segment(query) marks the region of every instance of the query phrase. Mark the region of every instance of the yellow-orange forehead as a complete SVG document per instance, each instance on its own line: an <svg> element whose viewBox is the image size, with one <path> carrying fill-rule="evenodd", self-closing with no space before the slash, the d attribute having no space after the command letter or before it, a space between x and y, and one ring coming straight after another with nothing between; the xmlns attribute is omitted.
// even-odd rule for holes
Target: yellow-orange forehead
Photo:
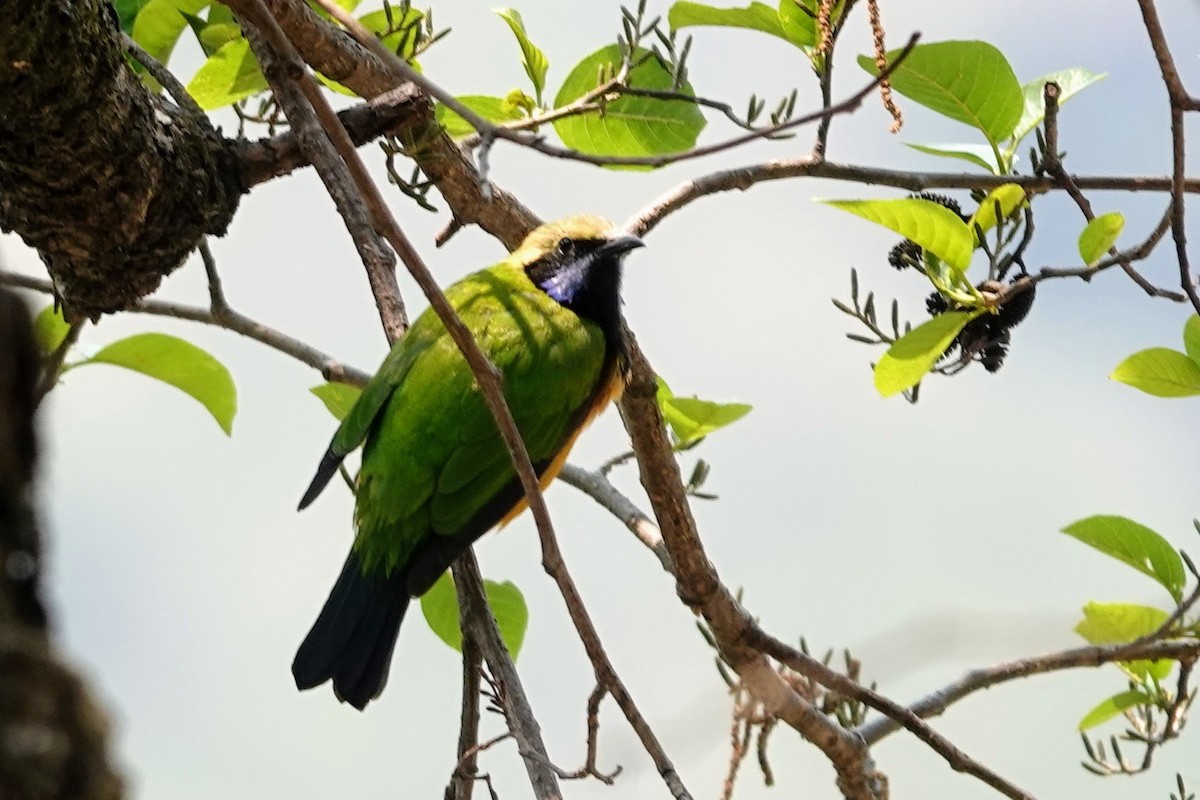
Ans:
<svg viewBox="0 0 1200 800"><path fill-rule="evenodd" d="M599 239L609 238L615 231L613 224L604 218L593 215L583 214L564 218L560 220L544 224L529 233L520 246L513 254L522 264L529 264L554 248L561 239L566 238L578 240Z"/></svg>

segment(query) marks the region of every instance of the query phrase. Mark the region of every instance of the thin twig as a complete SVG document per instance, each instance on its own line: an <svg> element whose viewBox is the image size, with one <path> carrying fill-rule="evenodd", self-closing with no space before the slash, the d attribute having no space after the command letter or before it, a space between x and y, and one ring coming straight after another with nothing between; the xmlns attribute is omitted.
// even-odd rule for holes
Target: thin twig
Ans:
<svg viewBox="0 0 1200 800"><path fill-rule="evenodd" d="M704 197L733 190L744 191L760 183L802 177L822 178L862 184L883 185L914 192L936 189L956 189L989 191L1005 184L1017 184L1031 194L1059 190L1063 188L1050 176L1008 175L1001 176L982 174L906 171L832 162L810 158L772 161L719 171L682 182L661 195L634 215L624 226L632 233L643 235L653 229L668 216ZM1172 178L1159 176L1095 176L1074 176L1075 185L1085 190L1105 190L1135 192L1171 192ZM1200 179L1187 179L1183 183L1185 193L1200 193Z"/></svg>
<svg viewBox="0 0 1200 800"><path fill-rule="evenodd" d="M451 94L414 69L386 47L369 31L333 0L317 0L318 4L349 31L360 44L369 49L401 80L412 82L464 119L482 135L480 173L486 178L486 152L492 142L499 140L509 141L553 157L605 166L644 166L659 167L678 162L702 157L734 148L746 143L778 134L832 115L848 113L858 108L865 97L875 90L905 58L918 41L920 35L914 34L892 63L866 86L844 101L830 108L780 123L708 146L668 155L643 157L609 156L596 156L551 144L540 136L494 124L472 111Z"/></svg>
<svg viewBox="0 0 1200 800"><path fill-rule="evenodd" d="M517 742L535 796L541 800L561 799L562 795L554 771L546 766L549 761L540 728L500 633L499 628L485 595L482 577L473 551L469 549L455 561L452 569L465 633L475 638L500 690L498 698L510 731Z"/></svg>
<svg viewBox="0 0 1200 800"><path fill-rule="evenodd" d="M1075 181L1062 164L1058 148L1058 118L1060 87L1056 82L1048 81L1043 88L1044 120L1043 124L1045 149L1040 166L1041 170L1051 175L1074 201L1086 220L1090 222L1095 216L1092 206ZM1167 296L1166 292L1153 285L1133 267L1129 259L1123 258L1114 245L1108 251L1126 274L1131 279L1150 296Z"/></svg>
<svg viewBox="0 0 1200 800"><path fill-rule="evenodd" d="M46 396L56 385L60 376L67 354L77 341L82 328L86 324L86 320L81 319L69 324L68 330L59 345L45 359L41 378L35 390L35 402L38 406Z"/></svg>
<svg viewBox="0 0 1200 800"><path fill-rule="evenodd" d="M460 627L463 632L461 652L462 656L462 686L460 728L457 751L459 758L445 791L445 800L471 800L477 772L477 754L498 741L499 737L491 743L479 744L478 737L480 718L480 694L482 653L473 636L465 618L464 605L460 603ZM506 732L503 737L511 736L511 732Z"/></svg>
<svg viewBox="0 0 1200 800"><path fill-rule="evenodd" d="M209 128L208 116L187 91L183 84L162 64L155 59L127 34L123 32L121 36L122 45L129 54L146 69L149 74L164 88L180 108L192 118Z"/></svg>
<svg viewBox="0 0 1200 800"><path fill-rule="evenodd" d="M1150 659L1194 660L1200 657L1200 640L1194 639L1169 640L1142 644L1087 646L1006 662L990 667L973 670L960 679L930 694L907 707L910 712L922 718L937 716L954 703L973 693L1010 681L1034 675L1084 667L1094 667L1119 661ZM902 727L895 719L884 717L875 719L859 728L859 732L867 743L873 744Z"/></svg>
<svg viewBox="0 0 1200 800"><path fill-rule="evenodd" d="M1200 297L1190 271L1186 233L1184 191L1186 171L1185 112L1200 110L1200 101L1188 94L1177 71L1153 0L1138 0L1144 22L1170 102L1170 124L1172 143L1172 183L1171 228L1179 267L1180 283L1196 311L1200 314Z"/></svg>
<svg viewBox="0 0 1200 800"><path fill-rule="evenodd" d="M627 497L623 494L601 473L590 471L568 463L558 475L559 479L585 493L616 517L634 534L637 539L654 553L665 571L674 572L670 557L663 543L661 533L651 519Z"/></svg>
<svg viewBox="0 0 1200 800"><path fill-rule="evenodd" d="M248 337L289 356L319 371L326 380L360 386L365 385L370 375L344 363L302 342L241 314L226 306L219 318L209 309L149 298L141 300L126 311L186 320L214 326ZM55 290L51 281L14 273L0 272L0 284L27 289L53 295Z"/></svg>

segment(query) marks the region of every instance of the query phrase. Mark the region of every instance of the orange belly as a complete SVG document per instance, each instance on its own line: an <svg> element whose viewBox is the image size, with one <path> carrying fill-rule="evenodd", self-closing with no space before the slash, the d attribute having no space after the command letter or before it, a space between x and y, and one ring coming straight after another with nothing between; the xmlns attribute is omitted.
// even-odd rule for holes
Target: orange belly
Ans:
<svg viewBox="0 0 1200 800"><path fill-rule="evenodd" d="M624 377L615 360L607 368L607 375L602 381L600 387L593 397L589 406L561 449L540 476L539 481L542 490L545 491L560 472L574 444L580 435L600 413L606 409L609 403L619 399L625 386ZM524 495L499 522L498 527L503 528L528 507L527 499Z"/></svg>

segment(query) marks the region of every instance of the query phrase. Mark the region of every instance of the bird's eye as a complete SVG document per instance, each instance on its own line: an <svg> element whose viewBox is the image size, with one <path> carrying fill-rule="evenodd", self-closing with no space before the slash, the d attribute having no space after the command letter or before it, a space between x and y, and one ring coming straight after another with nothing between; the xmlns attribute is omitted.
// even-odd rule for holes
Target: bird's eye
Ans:
<svg viewBox="0 0 1200 800"><path fill-rule="evenodd" d="M558 253L563 256L570 256L574 251L574 242L569 238L563 238L558 241L556 249Z"/></svg>

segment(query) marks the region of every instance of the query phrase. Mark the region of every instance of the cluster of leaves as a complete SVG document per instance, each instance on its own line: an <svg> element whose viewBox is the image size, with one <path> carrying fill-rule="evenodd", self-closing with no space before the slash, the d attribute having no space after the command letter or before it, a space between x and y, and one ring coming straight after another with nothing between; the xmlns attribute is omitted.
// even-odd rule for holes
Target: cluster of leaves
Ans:
<svg viewBox="0 0 1200 800"><path fill-rule="evenodd" d="M122 367L174 386L202 404L226 434L230 436L237 407L237 392L232 377L224 365L206 351L186 341L167 334L149 332L130 336L102 347L91 356L72 361L64 359L58 377L71 370L90 365L103 364ZM35 330L39 345L47 357L64 347L71 349L73 344L67 339L71 327L52 304L42 310L35 319Z"/></svg>
<svg viewBox="0 0 1200 800"><path fill-rule="evenodd" d="M677 48L674 34L662 31L659 19L645 20L643 4L636 13L624 10L624 35L617 44L603 47L582 59L569 72L550 104L545 99L550 64L544 52L532 42L520 13L507 7L495 10L516 38L532 94L518 87L504 96L466 95L455 99L483 118L497 124L523 122L535 126L540 116L552 115L552 127L564 145L588 154L607 156L656 156L691 150L705 124L686 79L687 44ZM125 0L116 5L122 26L153 58L166 63L185 29L191 28L207 58L187 85L187 90L205 111L236 105L267 92L269 87L245 38L227 7L209 0ZM414 67L417 57L450 31L435 29L430 11L418 11L406 0L394 6L385 1L382 9L359 16L358 21ZM439 103L436 118L453 138L466 138L477 131L460 116ZM614 82L629 88L665 96L596 92L598 88ZM353 95L347 88L318 75L331 90ZM360 0L338 0L346 11L356 10ZM653 35L661 44L648 48L640 43ZM565 115L561 110L577 103L580 107Z"/></svg>
<svg viewBox="0 0 1200 800"><path fill-rule="evenodd" d="M1176 609L1183 605L1187 581L1185 566L1197 577L1195 568L1185 555L1177 551L1157 532L1132 520L1119 516L1097 515L1075 522L1062 529L1066 534L1150 577L1168 593ZM1078 726L1083 732L1123 714L1134 728L1126 733L1127 739L1153 745L1146 732L1155 714L1168 715L1168 732L1173 718L1176 732L1195 695L1193 690L1189 695L1185 681L1174 690L1166 683L1177 663L1171 659L1126 661L1117 663L1128 682L1128 689L1105 699L1085 714ZM1197 636L1200 632L1200 618L1192 618L1157 607L1138 604L1089 602L1083 609L1083 617L1074 630L1092 645L1121 645L1153 637L1165 640Z"/></svg>
<svg viewBox="0 0 1200 800"><path fill-rule="evenodd" d="M1002 281L1015 264L1024 275L1023 257L1032 237L1032 211L1023 188L1010 182L979 198L975 213L966 217L952 199L929 195L887 200L826 201L828 205L847 211L903 235L906 239L891 252L888 261L898 268L912 268L929 280L935 290L927 304L932 318L901 336L851 337L891 347L874 367L875 388L885 397L901 393L913 400L918 382L954 349L960 350L959 363L948 375L975 359L991 372L1000 367L1008 350L1010 328L1026 316L1033 299L1032 285L1015 294L1007 304L995 300L1008 294ZM938 156L961 159L996 175L1014 174L1019 145L1044 119L1043 87L1049 80L1060 84L1060 103L1104 77L1081 69L1061 70L1021 86L1003 53L982 41L947 41L916 46L897 64L901 51L887 53L887 61L895 67L889 78L893 89L923 106L973 128L984 141L964 144L911 144L915 149ZM1124 223L1120 214L1107 214L1092 220L1080 236L1080 254L1086 264L1094 265L1113 244ZM977 283L966 277L977 252L987 255L987 276ZM862 54L857 61L867 72L880 74L873 57ZM839 308L873 326L863 316L838 303Z"/></svg>

